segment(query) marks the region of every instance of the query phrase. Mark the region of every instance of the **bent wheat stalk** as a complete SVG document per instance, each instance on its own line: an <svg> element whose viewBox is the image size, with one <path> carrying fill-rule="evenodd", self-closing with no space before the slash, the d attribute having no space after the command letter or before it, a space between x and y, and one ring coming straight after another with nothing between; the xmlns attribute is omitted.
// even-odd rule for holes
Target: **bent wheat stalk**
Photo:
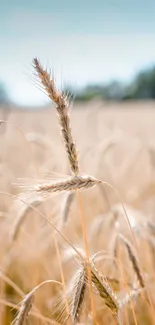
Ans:
<svg viewBox="0 0 155 325"><path fill-rule="evenodd" d="M14 241L16 240L22 224L24 221L30 209L31 211L32 207L28 205L23 204L22 208L16 220L15 221L15 222L11 231L11 240ZM35 200L33 200L32 205L34 207L36 207L42 203L42 200L38 198Z"/></svg>
<svg viewBox="0 0 155 325"><path fill-rule="evenodd" d="M119 238L122 240L126 247L128 252L129 258L132 263L132 265L136 275L137 275L138 280L141 287L143 288L145 287L145 283L141 272L138 260L134 252L134 250L130 242L121 234L119 234Z"/></svg>
<svg viewBox="0 0 155 325"><path fill-rule="evenodd" d="M17 316L13 323L15 325L23 325L25 322L27 318L32 307L32 306L34 299L35 293L38 289L44 285L49 283L53 283L57 284L62 285L62 283L58 281L51 280L47 280L42 282L37 286L35 287L26 295L22 301L21 308L20 308Z"/></svg>

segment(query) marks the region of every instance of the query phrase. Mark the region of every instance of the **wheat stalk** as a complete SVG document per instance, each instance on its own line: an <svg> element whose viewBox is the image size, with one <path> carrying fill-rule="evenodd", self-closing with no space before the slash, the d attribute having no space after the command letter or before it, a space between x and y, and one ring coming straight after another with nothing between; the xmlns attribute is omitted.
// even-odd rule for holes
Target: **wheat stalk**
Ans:
<svg viewBox="0 0 155 325"><path fill-rule="evenodd" d="M129 258L132 263L133 268L137 276L139 283L142 288L146 287L145 286L144 280L142 275L141 272L138 260L136 256L133 248L130 242L121 234L119 234L119 238L122 240L126 247L128 252Z"/></svg>
<svg viewBox="0 0 155 325"><path fill-rule="evenodd" d="M50 99L56 104L57 114L58 112L59 121L61 129L61 132L64 144L68 157L70 165L71 170L76 176L79 172L78 160L77 153L75 143L73 139L72 134L70 123L70 119L68 111L68 107L69 105L66 96L62 93L58 91L55 84L54 79L51 78L50 73L46 70L44 70L37 58L34 58L33 63L36 71L45 90Z"/></svg>

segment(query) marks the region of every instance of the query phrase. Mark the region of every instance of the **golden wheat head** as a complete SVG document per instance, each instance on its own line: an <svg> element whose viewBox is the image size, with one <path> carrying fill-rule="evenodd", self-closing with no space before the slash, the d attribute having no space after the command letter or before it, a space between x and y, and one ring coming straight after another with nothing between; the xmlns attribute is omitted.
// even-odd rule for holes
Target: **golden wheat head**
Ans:
<svg viewBox="0 0 155 325"><path fill-rule="evenodd" d="M64 144L68 157L70 165L71 170L76 176L79 172L79 170L77 152L74 140L73 139L72 132L70 124L69 110L68 103L66 96L62 93L57 90L54 79L52 79L49 72L43 68L37 58L34 58L33 62L34 66L34 67L43 86L47 94L51 100L55 103L59 119L60 129L61 127L61 133Z"/></svg>

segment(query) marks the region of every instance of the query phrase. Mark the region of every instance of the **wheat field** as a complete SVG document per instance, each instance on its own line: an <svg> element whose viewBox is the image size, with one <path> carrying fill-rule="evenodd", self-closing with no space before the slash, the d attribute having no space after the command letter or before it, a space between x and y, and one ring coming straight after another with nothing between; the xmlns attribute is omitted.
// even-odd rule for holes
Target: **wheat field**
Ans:
<svg viewBox="0 0 155 325"><path fill-rule="evenodd" d="M154 218L155 202L155 112L153 102L108 103L93 101L86 104L72 104L68 116L64 109L65 121L59 115L59 121L53 104L41 110L22 110L13 108L7 112L3 107L0 111L0 196L0 324L70 324L121 324L134 325L154 324L155 314L155 278L154 274L155 258L155 222ZM64 132L70 132L69 136Z"/></svg>

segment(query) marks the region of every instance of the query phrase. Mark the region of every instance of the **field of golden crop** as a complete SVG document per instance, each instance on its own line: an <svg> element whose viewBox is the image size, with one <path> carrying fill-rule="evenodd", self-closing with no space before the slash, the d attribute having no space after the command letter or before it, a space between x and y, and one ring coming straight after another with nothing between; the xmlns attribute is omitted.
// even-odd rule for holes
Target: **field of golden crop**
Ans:
<svg viewBox="0 0 155 325"><path fill-rule="evenodd" d="M21 187L21 182L32 186L39 183L43 179L45 184L68 179L71 175L67 156L61 138L57 115L54 107L38 110L21 110L15 109L9 110L7 115L4 109L0 109L0 119L9 121L0 125L0 324L9 325L14 319L16 324L42 325L47 324L95 324L150 325L155 323L155 216L155 102L128 103L101 103L96 101L86 104L75 104L70 113L72 132L77 147L80 170L80 175L89 175L107 183L100 183L93 187L73 191L71 195L66 192L58 193L48 193L47 197L36 198L34 193L30 194L28 202L25 187ZM42 282L49 280L55 280L45 283L36 290L33 302L27 306L28 310L24 310L25 304L24 296ZM118 302L119 321L115 312L114 301ZM89 264L86 256L88 251L90 257L98 253ZM85 280L78 275L82 268L86 273ZM106 293L106 284L111 291ZM26 315L22 320L22 309ZM55 230L52 225L56 226L60 233ZM65 240L61 234L69 240L70 244ZM92 269L87 265L92 263ZM100 285L95 282L100 280Z"/></svg>

